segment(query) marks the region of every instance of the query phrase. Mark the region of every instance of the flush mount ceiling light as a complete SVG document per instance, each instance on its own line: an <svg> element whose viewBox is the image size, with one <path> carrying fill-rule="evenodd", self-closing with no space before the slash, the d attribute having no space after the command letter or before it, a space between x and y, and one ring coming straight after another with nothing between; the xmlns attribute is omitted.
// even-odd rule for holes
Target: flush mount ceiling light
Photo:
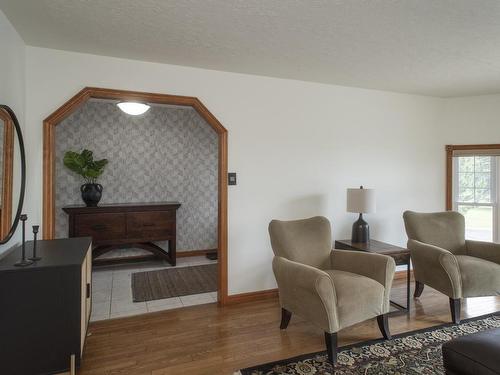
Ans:
<svg viewBox="0 0 500 375"><path fill-rule="evenodd" d="M122 111L130 115L137 116L135 115L140 115L144 113L149 110L150 106L144 103L127 101L128 102L119 102L117 105Z"/></svg>

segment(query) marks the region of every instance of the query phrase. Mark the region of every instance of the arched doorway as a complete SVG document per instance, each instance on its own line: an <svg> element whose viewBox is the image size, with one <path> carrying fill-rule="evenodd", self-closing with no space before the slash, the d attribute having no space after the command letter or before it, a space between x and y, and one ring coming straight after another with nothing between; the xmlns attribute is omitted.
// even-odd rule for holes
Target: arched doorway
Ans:
<svg viewBox="0 0 500 375"><path fill-rule="evenodd" d="M208 109L196 97L190 97L162 94L87 87L78 93L44 120L43 171L43 239L51 239L55 238L55 129L57 125L90 99L103 99L123 101L137 101L151 103L193 107L218 135L218 258L218 303L224 305L227 301L228 290L227 285L227 131L224 127Z"/></svg>

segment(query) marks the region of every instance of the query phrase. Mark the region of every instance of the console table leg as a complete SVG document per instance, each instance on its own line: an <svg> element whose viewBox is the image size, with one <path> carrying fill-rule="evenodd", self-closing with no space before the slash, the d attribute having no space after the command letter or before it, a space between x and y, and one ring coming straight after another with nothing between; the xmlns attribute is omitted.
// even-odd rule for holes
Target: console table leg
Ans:
<svg viewBox="0 0 500 375"><path fill-rule="evenodd" d="M171 264L172 266L176 266L176 239L174 239L168 241L168 245L169 251L168 251L170 259Z"/></svg>
<svg viewBox="0 0 500 375"><path fill-rule="evenodd" d="M406 274L407 279L406 292L407 293L406 298L406 306L404 306L395 302L391 300L390 299L390 304L395 307L398 311L393 311L388 314L392 315L396 315L401 313L405 313L409 314L410 310L410 290L411 272L410 267L411 263L409 259L407 265L407 276Z"/></svg>

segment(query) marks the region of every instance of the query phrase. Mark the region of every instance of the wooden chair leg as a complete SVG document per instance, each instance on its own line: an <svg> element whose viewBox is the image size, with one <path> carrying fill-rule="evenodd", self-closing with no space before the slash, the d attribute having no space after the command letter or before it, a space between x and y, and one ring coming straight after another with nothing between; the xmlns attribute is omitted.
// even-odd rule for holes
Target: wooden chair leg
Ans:
<svg viewBox="0 0 500 375"><path fill-rule="evenodd" d="M281 310L281 320L280 329L286 329L290 321L292 314L292 313L287 310L283 308Z"/></svg>
<svg viewBox="0 0 500 375"><path fill-rule="evenodd" d="M337 333L331 333L325 332L325 338L326 348L328 356L328 361L334 366L337 360Z"/></svg>
<svg viewBox="0 0 500 375"><path fill-rule="evenodd" d="M415 287L414 298L420 297L422 293L424 288L424 284L418 281L415 281Z"/></svg>
<svg viewBox="0 0 500 375"><path fill-rule="evenodd" d="M380 330L385 340L386 339L391 339L391 336L389 328L388 319L388 314L385 314L377 316L377 322Z"/></svg>
<svg viewBox="0 0 500 375"><path fill-rule="evenodd" d="M450 298L449 301L452 320L453 324L458 324L460 323L461 311L461 301L460 299L456 299Z"/></svg>

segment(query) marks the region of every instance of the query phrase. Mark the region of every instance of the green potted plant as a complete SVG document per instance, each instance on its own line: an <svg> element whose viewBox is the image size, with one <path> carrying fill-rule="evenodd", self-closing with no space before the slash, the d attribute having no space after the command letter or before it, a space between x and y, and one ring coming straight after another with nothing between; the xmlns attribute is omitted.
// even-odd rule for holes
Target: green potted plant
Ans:
<svg viewBox="0 0 500 375"><path fill-rule="evenodd" d="M96 207L101 198L103 187L97 183L97 179L101 176L108 161L107 159L98 160L94 160L92 151L85 149L80 153L72 151L68 151L65 153L63 161L65 166L69 169L82 177L85 182L80 188L83 200L88 207Z"/></svg>

